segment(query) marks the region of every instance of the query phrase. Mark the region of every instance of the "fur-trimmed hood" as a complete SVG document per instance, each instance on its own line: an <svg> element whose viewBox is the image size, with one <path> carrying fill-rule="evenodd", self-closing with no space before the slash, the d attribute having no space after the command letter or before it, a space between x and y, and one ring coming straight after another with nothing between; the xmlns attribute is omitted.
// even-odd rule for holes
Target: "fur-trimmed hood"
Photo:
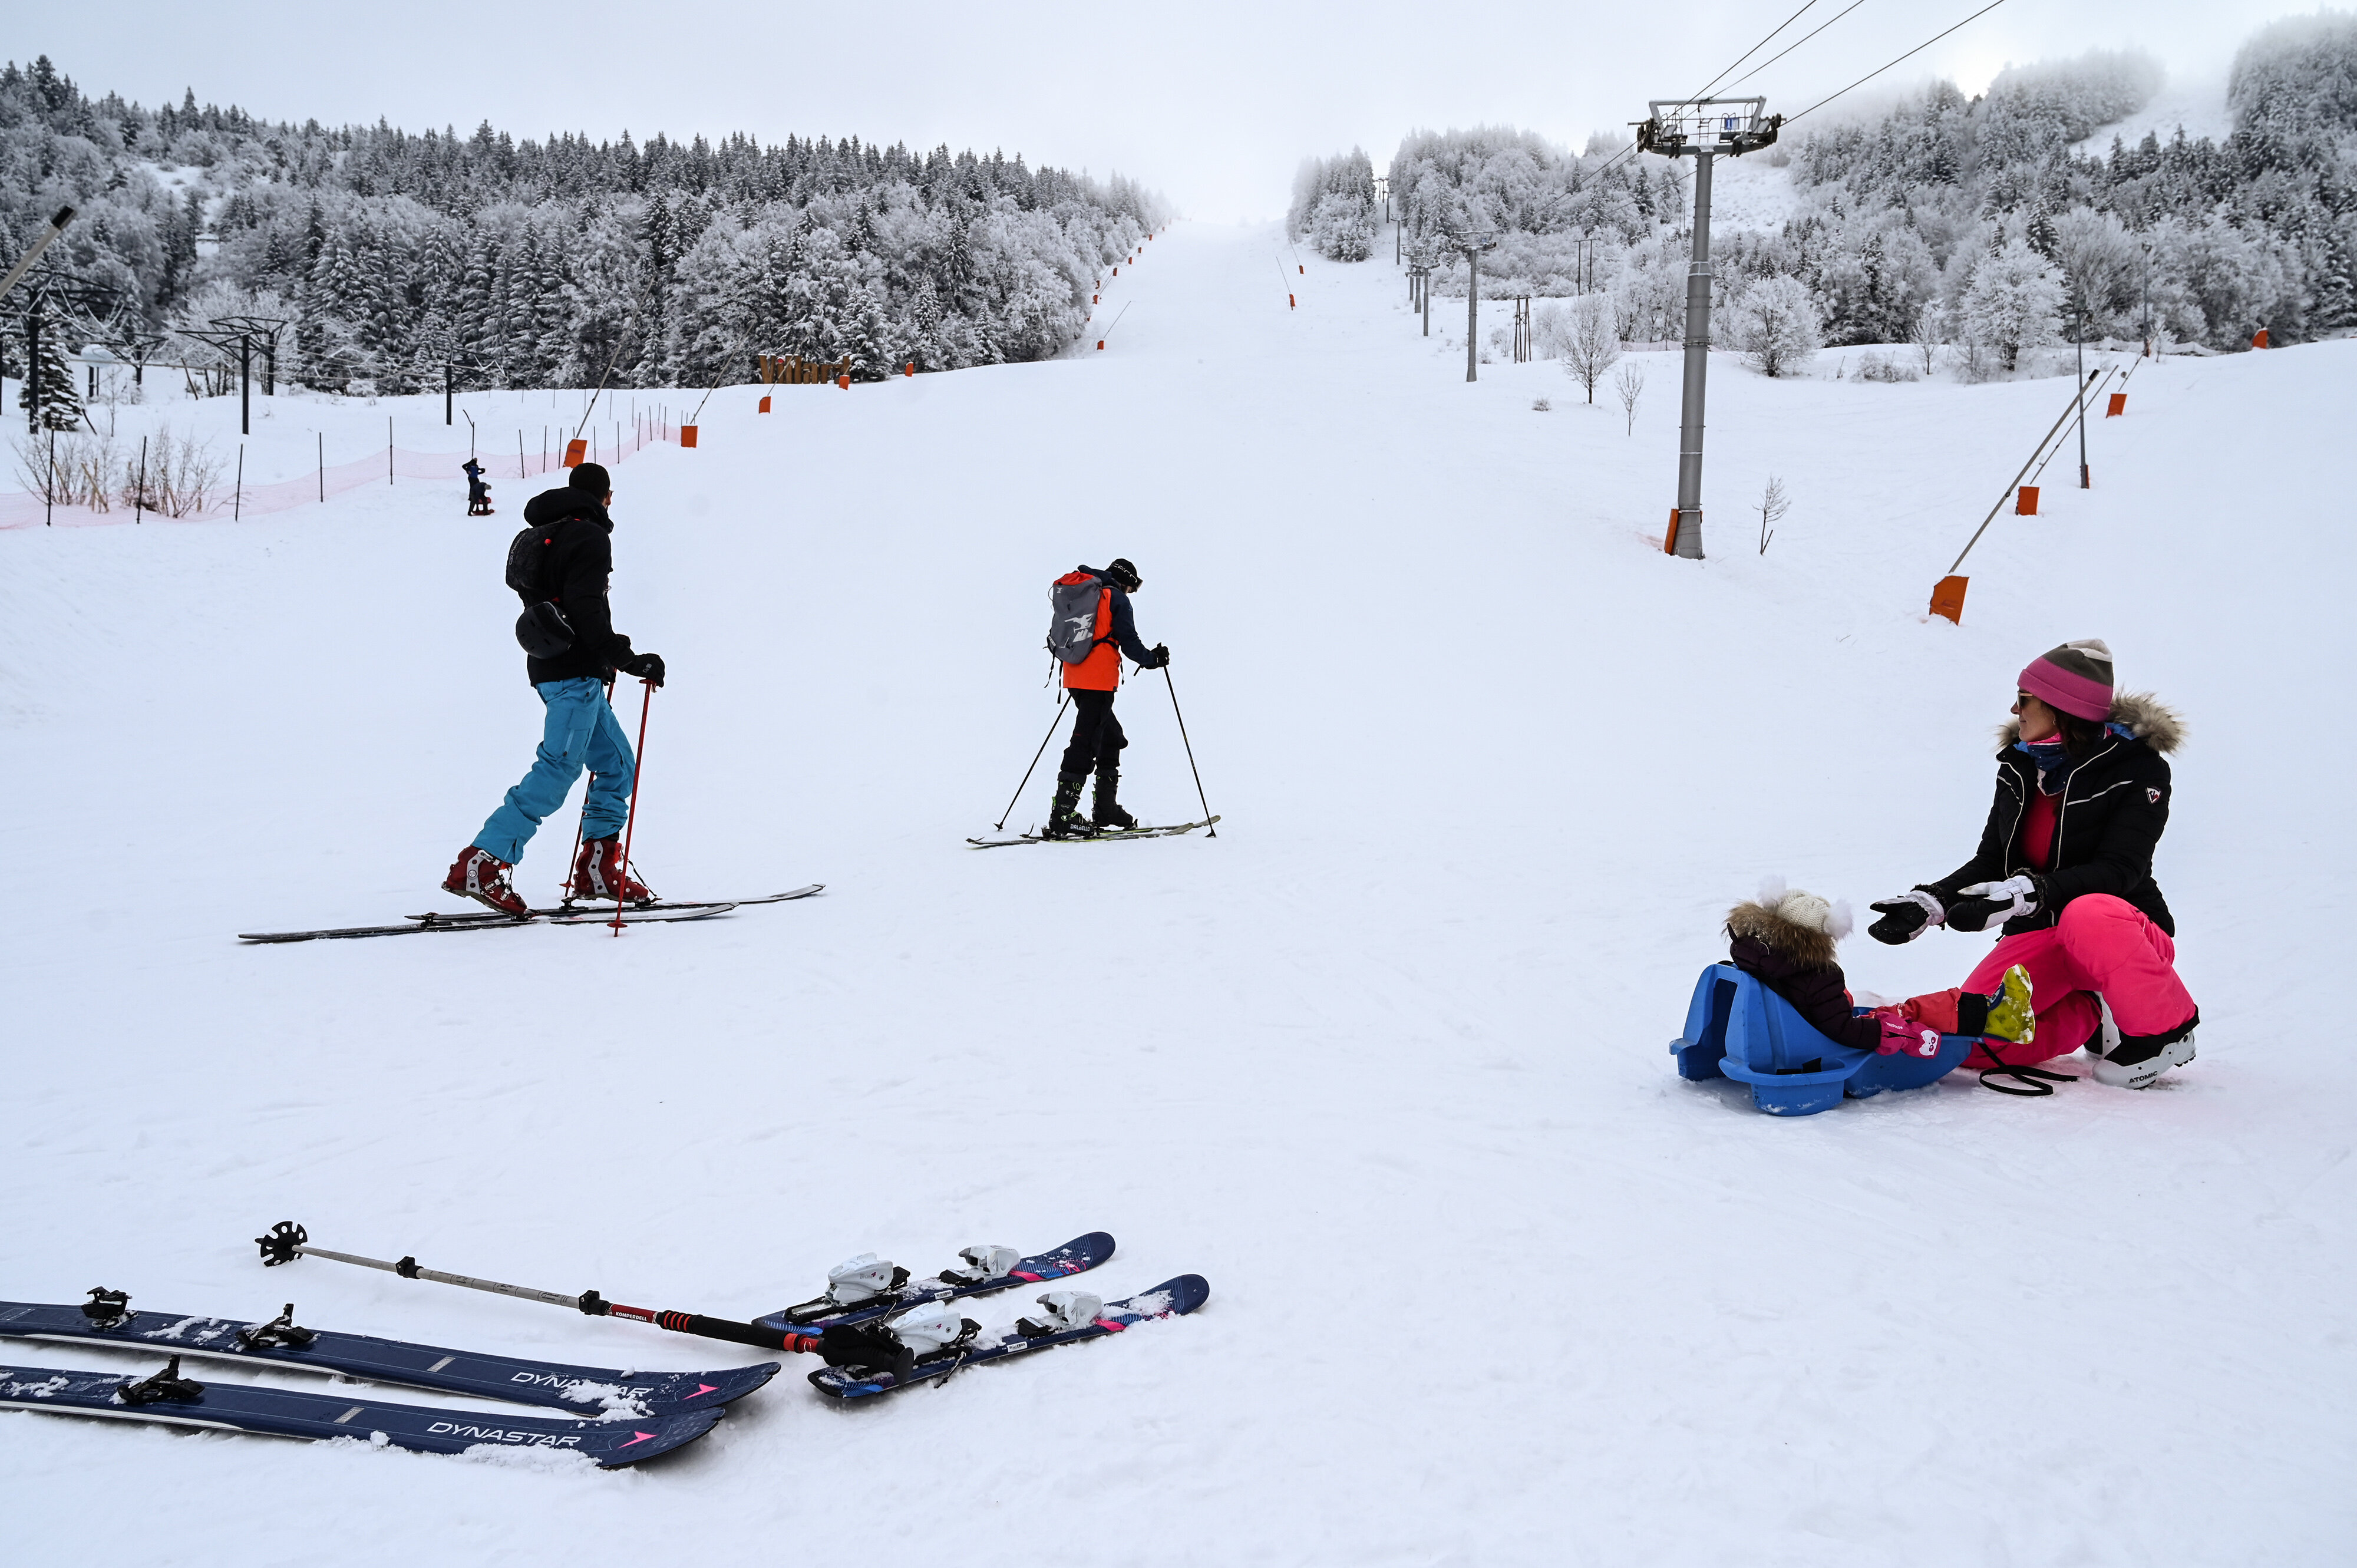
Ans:
<svg viewBox="0 0 2357 1568"><path fill-rule="evenodd" d="M2115 696L2108 722L2123 725L2157 753L2172 754L2183 741L2186 725L2180 714L2148 693L2118 693ZM2019 741L2019 718L2011 716L1997 729L1999 756Z"/></svg>
<svg viewBox="0 0 2357 1568"><path fill-rule="evenodd" d="M1818 969L1835 964L1836 940L1830 932L1798 923L1783 916L1776 907L1758 900L1748 900L1734 907L1727 916L1727 930L1731 939L1752 939L1792 962L1795 969Z"/></svg>

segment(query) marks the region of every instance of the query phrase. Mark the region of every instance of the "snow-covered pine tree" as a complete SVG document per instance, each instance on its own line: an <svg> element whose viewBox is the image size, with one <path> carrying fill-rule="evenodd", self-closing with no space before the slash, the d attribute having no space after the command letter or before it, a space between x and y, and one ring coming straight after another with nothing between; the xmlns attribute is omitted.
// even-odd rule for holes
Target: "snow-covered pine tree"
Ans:
<svg viewBox="0 0 2357 1568"><path fill-rule="evenodd" d="M29 373L20 400L27 410L28 430L73 430L84 422L84 407L68 355L65 321L45 302L36 305L27 318L29 330L38 322L38 342L29 357Z"/></svg>

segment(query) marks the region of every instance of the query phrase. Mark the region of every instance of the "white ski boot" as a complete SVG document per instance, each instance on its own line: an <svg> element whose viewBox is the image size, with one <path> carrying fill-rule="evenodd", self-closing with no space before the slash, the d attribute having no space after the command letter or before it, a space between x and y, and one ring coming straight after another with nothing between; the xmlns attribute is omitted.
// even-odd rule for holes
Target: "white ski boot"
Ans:
<svg viewBox="0 0 2357 1568"><path fill-rule="evenodd" d="M2093 1067L2092 1075L2098 1083L2138 1090L2150 1088L2165 1072L2191 1061L2196 1055L2194 1031L2190 1026L2177 1037L2156 1042L2150 1039L2129 1039L2112 1047Z"/></svg>
<svg viewBox="0 0 2357 1568"><path fill-rule="evenodd" d="M1017 1319L1017 1331L1027 1338L1043 1337L1092 1326L1103 1309L1103 1298L1087 1292L1063 1291L1046 1294L1038 1298L1039 1313Z"/></svg>

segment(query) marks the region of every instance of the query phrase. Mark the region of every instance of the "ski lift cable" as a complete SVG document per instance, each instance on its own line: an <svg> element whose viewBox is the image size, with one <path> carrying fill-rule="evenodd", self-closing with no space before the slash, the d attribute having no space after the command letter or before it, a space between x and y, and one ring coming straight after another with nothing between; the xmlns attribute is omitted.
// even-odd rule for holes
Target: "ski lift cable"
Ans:
<svg viewBox="0 0 2357 1568"><path fill-rule="evenodd" d="M1818 0L1805 0L1804 4L1769 34L1740 56L1708 84L1678 106L1682 108L1697 102L1752 55L1756 53L1813 5Z"/></svg>
<svg viewBox="0 0 2357 1568"><path fill-rule="evenodd" d="M1784 124L1788 125L1830 102L1964 27L2004 4L2007 0L1993 0L1990 4L1853 82L1786 119Z"/></svg>
<svg viewBox="0 0 2357 1568"><path fill-rule="evenodd" d="M1804 0L1803 4L1768 34L1739 56L1702 88L1680 102L1678 107L1686 107L1699 100L1755 53L1816 4L1818 0ZM1599 177L1625 159L1633 157L1637 149L1633 143L1598 168L1590 177Z"/></svg>
<svg viewBox="0 0 2357 1568"><path fill-rule="evenodd" d="M1784 49L1749 70L1732 85L1738 85L1780 60L1836 23L1864 4L1866 0L1853 0L1852 4Z"/></svg>

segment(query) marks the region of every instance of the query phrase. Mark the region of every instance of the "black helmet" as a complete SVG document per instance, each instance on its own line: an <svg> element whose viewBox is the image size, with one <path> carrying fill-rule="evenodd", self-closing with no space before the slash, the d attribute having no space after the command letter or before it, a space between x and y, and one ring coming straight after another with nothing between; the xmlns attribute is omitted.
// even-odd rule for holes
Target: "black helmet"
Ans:
<svg viewBox="0 0 2357 1568"><path fill-rule="evenodd" d="M1142 580L1134 564L1125 558L1115 558L1106 567L1106 575L1125 592L1136 592L1142 585Z"/></svg>

